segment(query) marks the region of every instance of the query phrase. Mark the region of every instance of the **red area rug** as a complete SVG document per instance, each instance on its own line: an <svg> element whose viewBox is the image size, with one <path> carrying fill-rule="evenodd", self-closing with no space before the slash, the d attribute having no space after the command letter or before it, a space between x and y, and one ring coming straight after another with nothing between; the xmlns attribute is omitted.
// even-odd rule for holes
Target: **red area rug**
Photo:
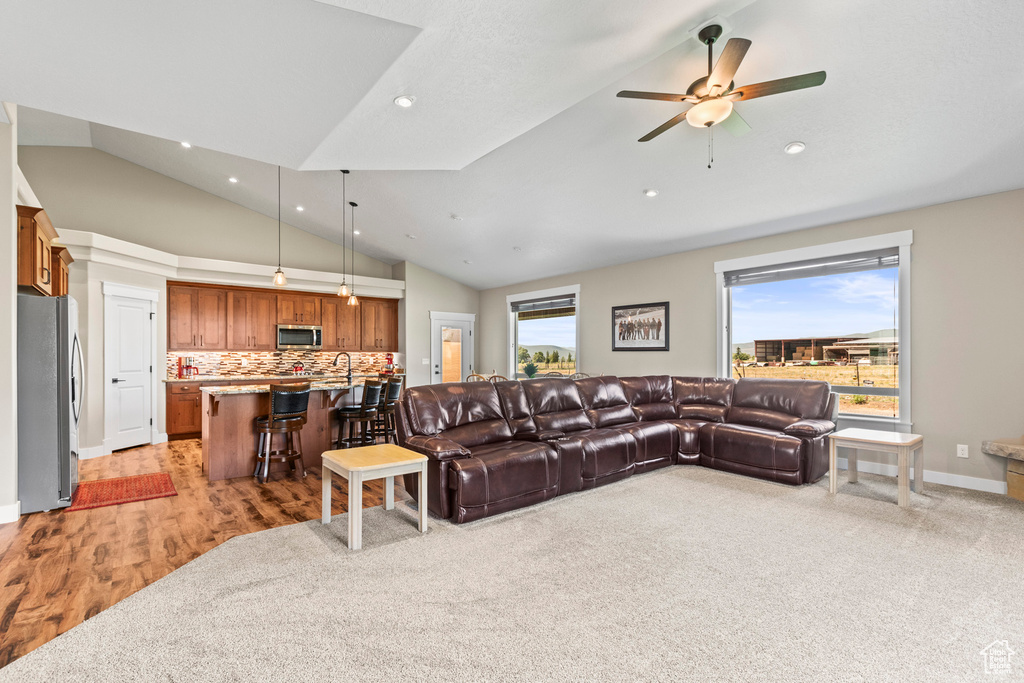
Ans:
<svg viewBox="0 0 1024 683"><path fill-rule="evenodd" d="M177 492L168 473L152 473L148 474L83 482L78 485L71 505L66 511L81 510L147 500L164 497L176 496Z"/></svg>

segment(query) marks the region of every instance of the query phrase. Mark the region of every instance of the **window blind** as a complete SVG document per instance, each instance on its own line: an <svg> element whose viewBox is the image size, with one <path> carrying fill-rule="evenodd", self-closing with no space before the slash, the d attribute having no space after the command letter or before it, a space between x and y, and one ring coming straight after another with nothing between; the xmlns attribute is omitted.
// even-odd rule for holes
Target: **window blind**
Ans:
<svg viewBox="0 0 1024 683"><path fill-rule="evenodd" d="M899 247L894 247L875 251L817 259L732 271L724 273L724 285L729 287L814 277L842 273L848 273L881 269L894 268L899 266Z"/></svg>
<svg viewBox="0 0 1024 683"><path fill-rule="evenodd" d="M511 304L512 310L520 321L547 318L575 316L576 312L575 294L568 294L550 298L537 299L515 302Z"/></svg>

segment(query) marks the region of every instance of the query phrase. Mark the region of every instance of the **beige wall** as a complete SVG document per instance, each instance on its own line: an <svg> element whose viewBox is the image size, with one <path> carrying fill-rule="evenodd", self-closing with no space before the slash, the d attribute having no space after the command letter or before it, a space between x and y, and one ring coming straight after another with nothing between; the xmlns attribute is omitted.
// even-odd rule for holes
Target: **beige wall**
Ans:
<svg viewBox="0 0 1024 683"><path fill-rule="evenodd" d="M0 523L10 522L17 518L18 511L17 460L17 276L17 177L18 156L17 141L17 112L15 106L3 104L10 123L0 123L0 327Z"/></svg>
<svg viewBox="0 0 1024 683"><path fill-rule="evenodd" d="M1024 189L908 211L546 279L480 292L479 366L506 369L507 326L505 295L572 284L581 285L579 366L583 372L621 375L661 373L714 376L716 365L716 300L714 262L724 260L884 233L912 229L912 394L914 431L925 436L926 469L1005 482L1005 460L980 453L981 440L1024 434L1024 357L1019 350L1024 334L1024 310L1018 300L1024 290ZM671 350L667 352L611 352L610 306L664 300L671 302ZM970 445L969 459L954 456L957 443Z"/></svg>
<svg viewBox="0 0 1024 683"><path fill-rule="evenodd" d="M269 265L277 264L277 220L273 219L134 164L92 148L51 147L21 147L19 153L21 168L58 231L63 227L106 235L178 255ZM285 269L291 267L330 272L339 271L345 251L341 246L285 224L282 231L282 264ZM356 253L355 274L383 278L392 278L391 265Z"/></svg>
<svg viewBox="0 0 1024 683"><path fill-rule="evenodd" d="M399 314L400 324L399 336L401 348L407 367L407 385L412 386L430 383L430 365L424 365L422 361L430 358L431 346L430 311L479 314L479 291L469 287L410 262L402 262L394 266L394 277L406 281L405 299L401 301ZM475 344L476 353L479 353L479 346Z"/></svg>

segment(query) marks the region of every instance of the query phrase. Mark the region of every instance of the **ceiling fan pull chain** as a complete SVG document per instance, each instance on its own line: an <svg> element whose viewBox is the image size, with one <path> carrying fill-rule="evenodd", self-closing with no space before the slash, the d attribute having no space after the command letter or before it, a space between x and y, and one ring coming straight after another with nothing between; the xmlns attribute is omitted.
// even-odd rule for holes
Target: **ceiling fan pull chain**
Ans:
<svg viewBox="0 0 1024 683"><path fill-rule="evenodd" d="M709 156L708 169L711 169L714 160L713 151L713 126L708 123L709 137L709 144L708 142Z"/></svg>

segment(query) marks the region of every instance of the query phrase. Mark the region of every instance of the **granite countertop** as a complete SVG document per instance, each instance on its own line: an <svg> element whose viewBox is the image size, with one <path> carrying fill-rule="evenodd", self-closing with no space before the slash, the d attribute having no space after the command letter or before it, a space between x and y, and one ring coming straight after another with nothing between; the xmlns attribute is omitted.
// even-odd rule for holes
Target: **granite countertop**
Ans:
<svg viewBox="0 0 1024 683"><path fill-rule="evenodd" d="M983 441L982 446L982 451L987 454L1005 457L1011 459L1024 461L1024 437L1012 438Z"/></svg>
<svg viewBox="0 0 1024 683"><path fill-rule="evenodd" d="M306 379L312 381L327 379L332 380L346 379L346 373L323 373L304 375L284 373L246 376L230 375L201 375L188 378L166 378L162 381L166 383L242 382L256 382L286 379ZM379 374L352 374L353 379L377 379Z"/></svg>
<svg viewBox="0 0 1024 683"><path fill-rule="evenodd" d="M201 392L216 396L243 394L265 393L269 393L270 389L270 384L248 384L246 385L203 387ZM360 385L356 384L350 384L343 378L335 381L327 380L315 381L311 382L311 391L319 391L347 390Z"/></svg>

